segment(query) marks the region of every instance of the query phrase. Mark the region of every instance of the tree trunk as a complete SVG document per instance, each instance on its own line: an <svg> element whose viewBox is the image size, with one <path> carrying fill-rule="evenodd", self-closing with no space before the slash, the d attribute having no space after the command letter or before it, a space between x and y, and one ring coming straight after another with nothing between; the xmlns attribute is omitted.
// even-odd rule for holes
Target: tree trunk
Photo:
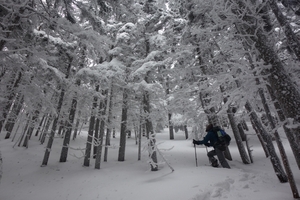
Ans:
<svg viewBox="0 0 300 200"><path fill-rule="evenodd" d="M169 132L170 140L173 140L174 138L174 130L172 122L172 115L171 111L168 111L168 122ZM166 88L167 86L166 93L168 97L170 93L169 83L169 79L167 76L166 84ZM169 106L170 106L168 101L167 104Z"/></svg>
<svg viewBox="0 0 300 200"><path fill-rule="evenodd" d="M248 152L249 158L251 163L253 163L253 160L251 148L250 148L247 137L246 136L245 144L246 142L246 147Z"/></svg>
<svg viewBox="0 0 300 200"><path fill-rule="evenodd" d="M290 184L294 198L299 198L299 194L295 182L292 171L289 164L288 158L286 154L285 150L278 132L276 129L276 126L272 116L264 94L262 89L260 89L259 92L267 117L272 130L281 156L285 170L287 174L288 181Z"/></svg>
<svg viewBox="0 0 300 200"><path fill-rule="evenodd" d="M235 119L233 110L234 111L236 109L235 107L231 107L231 105L230 104L227 110L227 114L229 122L231 125L232 130L237 144L240 155L244 164L248 164L247 160L248 160L247 156L244 155L246 155L244 146L242 142L241 135L239 132ZM215 109L214 107L209 110L205 111L208 115L212 117L208 118L210 122L211 120L211 124L215 124L216 126L220 126L219 123L218 116L213 113L215 113ZM232 157L228 147L227 146L225 152L224 150L224 155L228 160L232 160ZM205 102L203 98L202 99L202 94L200 94L202 106L203 107L205 106ZM223 94L225 91L225 87L221 86L220 85L220 90ZM228 100L227 96L223 97L223 101L225 104ZM237 81L237 85L239 88L239 85Z"/></svg>
<svg viewBox="0 0 300 200"><path fill-rule="evenodd" d="M185 138L188 139L188 132L187 125L184 125Z"/></svg>
<svg viewBox="0 0 300 200"><path fill-rule="evenodd" d="M48 162L52 146L53 143L56 130L61 109L65 93L64 87L61 91L59 100L57 110L57 115L54 120L52 126L47 145L44 156L42 163L42 166L46 166Z"/></svg>
<svg viewBox="0 0 300 200"><path fill-rule="evenodd" d="M248 141L247 135L246 135L242 126L241 121L237 126L238 129L241 137L242 141L245 142L247 151L249 156L250 162L253 163L253 159L252 155L251 151L252 152L250 147Z"/></svg>
<svg viewBox="0 0 300 200"><path fill-rule="evenodd" d="M29 140L30 139L36 123L40 113L40 110L42 106L40 104L38 105L39 109L35 110L32 117L30 121L29 120L28 128L25 139L23 144L23 148L24 147L28 148L28 144Z"/></svg>
<svg viewBox="0 0 300 200"><path fill-rule="evenodd" d="M272 66L268 68L267 73L269 74L268 78L268 82L273 90L275 96L279 103L282 107L282 111L287 118L293 119L294 124L300 124L300 94L298 90L294 84L291 78L285 69L285 68L279 57L274 50L272 44L270 44L268 36L265 35L262 29L255 26L248 26L242 28L246 35L250 35L250 39L254 42L256 48L259 52L261 57L265 62L266 64ZM248 17L244 19L250 24L257 20L254 18ZM245 8L244 1L236 0L241 6L241 8ZM296 137L297 142L300 142L300 134L297 134ZM295 127L295 131L300 132L300 126ZM245 22L242 26L245 26Z"/></svg>
<svg viewBox="0 0 300 200"><path fill-rule="evenodd" d="M113 85L111 82L111 86L108 100L109 100L108 105L108 109L107 124L106 137L105 144L104 159L105 163L108 159L108 147L110 144L111 133L112 125L111 121L112 117L113 96Z"/></svg>
<svg viewBox="0 0 300 200"><path fill-rule="evenodd" d="M168 113L168 118L169 130L170 140L173 140L174 138L174 130L173 125L171 120L172 114L170 113Z"/></svg>
<svg viewBox="0 0 300 200"><path fill-rule="evenodd" d="M8 94L6 99L4 102L4 106L2 112L2 116L0 116L0 132L2 129L4 124L10 109L13 103L13 99L15 98L16 92L15 92L17 87L18 88L22 77L22 73L20 72L16 72L15 74L14 72L11 78L11 84L8 84L6 92L8 92Z"/></svg>
<svg viewBox="0 0 300 200"><path fill-rule="evenodd" d="M288 158L286 154L285 150L280 137L277 131L274 131L274 135L276 140L276 142L278 146L285 170L287 174L288 181L290 185L293 195L293 196L295 199L300 198L296 183L291 169L289 163Z"/></svg>
<svg viewBox="0 0 300 200"><path fill-rule="evenodd" d="M100 106L101 107L100 112L100 132L98 140L98 143L96 151L95 169L100 169L101 160L102 152L103 141L105 129L105 126L106 110L108 90L104 90L103 92L102 90L102 95L105 97L104 100L101 101Z"/></svg>
<svg viewBox="0 0 300 200"><path fill-rule="evenodd" d="M57 111L57 115L54 120L52 126L52 127L49 138L46 150L44 156L43 163L42 161L42 166L48 165L47 164L49 159L50 153L54 139L55 134L57 127L58 122L60 115L61 110L63 103L65 92L64 86L61 91L58 103ZM68 61L68 65L66 70L66 74L65 78L68 79L70 74L72 63L72 57L70 57L67 53Z"/></svg>
<svg viewBox="0 0 300 200"><path fill-rule="evenodd" d="M149 93L148 91L144 91L143 100L144 113L146 116L145 115L146 127L146 133L147 137L149 140L149 147L151 161L150 165L151 167L151 171L157 171L158 169L157 158L156 147L155 142L156 144L155 135L153 131L153 127L150 115L150 104Z"/></svg>
<svg viewBox="0 0 300 200"><path fill-rule="evenodd" d="M118 157L118 161L125 161L125 153L126 141L127 123L128 100L128 89L126 88L124 88L123 95L122 111L121 118L121 122L120 139L119 152Z"/></svg>
<svg viewBox="0 0 300 200"><path fill-rule="evenodd" d="M268 2L270 6L280 25L283 27L284 31L287 41L288 46L290 47L300 62L300 43L297 36L293 31L291 27L286 18L280 10L275 0L269 0Z"/></svg>
<svg viewBox="0 0 300 200"><path fill-rule="evenodd" d="M12 142L13 142L17 134L20 127L20 125L22 122L23 117L25 113L25 109L26 105L24 104L23 104L21 109L21 113L20 113L16 122L17 126L17 127L14 131L14 136L13 134Z"/></svg>
<svg viewBox="0 0 300 200"><path fill-rule="evenodd" d="M242 123L238 123L238 125L237 126L241 137L242 141L247 141L247 137L244 131Z"/></svg>
<svg viewBox="0 0 300 200"><path fill-rule="evenodd" d="M2 174L3 172L2 171L3 167L2 169L2 163L3 163L1 151L0 152L0 182L1 184Z"/></svg>
<svg viewBox="0 0 300 200"><path fill-rule="evenodd" d="M113 134L113 138L117 138L116 137L115 134L116 136L115 132L116 134L115 127L113 127L113 132L112 130Z"/></svg>
<svg viewBox="0 0 300 200"><path fill-rule="evenodd" d="M21 100L19 95L18 94L13 105L12 109L10 113L7 121L5 125L5 129L7 132L5 138L6 139L10 138L11 133L14 127L16 121L23 106L24 101L24 97L25 96L21 95Z"/></svg>
<svg viewBox="0 0 300 200"><path fill-rule="evenodd" d="M52 116L49 116L46 123L45 122L45 127L42 132L41 137L41 141L40 139L41 143L42 144L43 144L45 140L46 136L48 133L48 131L53 119L52 120Z"/></svg>
<svg viewBox="0 0 300 200"><path fill-rule="evenodd" d="M141 160L141 145L142 137L143 127L144 121L143 114L144 110L143 105L143 101L141 101L140 110L140 115L138 135L138 160Z"/></svg>
<svg viewBox="0 0 300 200"><path fill-rule="evenodd" d="M142 135L142 127L141 123L140 123L138 131L138 160L141 160L141 149Z"/></svg>
<svg viewBox="0 0 300 200"><path fill-rule="evenodd" d="M243 31L245 31L245 35L249 35L260 55L267 65L271 65L270 66L267 73L269 74L268 81L271 87L274 91L274 95L282 107L282 110L285 116L291 119L293 119L293 123L299 124L300 120L299 112L300 114L300 96L299 92L293 83L291 79L285 69L279 57L274 50L263 30L255 25L253 25L256 21L255 17L251 17L255 11L248 10L251 6L247 7L244 2L240 0L236 0L237 4L239 4L239 8L246 14L242 16L246 23L243 23ZM277 161L277 156L275 151L273 148L273 144L270 137L265 131L262 126L258 126L259 130L267 143L268 148L271 156L271 161L276 174L281 182L286 182L287 178L283 170L279 161ZM270 2L274 13L278 16L279 12L278 8L274 0ZM254 112L250 111L253 118L255 124L259 125L257 117ZM296 194L294 189L293 194L295 198L299 198L298 191ZM246 105L248 110L252 110L250 104ZM240 12L236 12L235 9L234 13L239 17ZM296 140L299 141L300 137L298 133ZM299 133L300 129L298 125L296 129ZM299 43L297 44L292 44L299 48ZM246 25L251 23L251 26ZM287 26L285 30L288 31ZM282 18L278 20L285 19ZM287 25L286 23L283 25Z"/></svg>
<svg viewBox="0 0 300 200"><path fill-rule="evenodd" d="M244 146L242 141L240 133L239 133L237 125L234 116L234 112L233 114L232 109L229 108L227 112L229 121L231 125L232 130L234 135L239 152L242 160L244 164L250 164L250 161Z"/></svg>
<svg viewBox="0 0 300 200"><path fill-rule="evenodd" d="M43 115L43 116L36 131L35 136L39 136L38 135L41 129L46 118L46 115Z"/></svg>
<svg viewBox="0 0 300 200"><path fill-rule="evenodd" d="M97 110L97 103L98 99L97 96L94 96L92 109L91 116L89 123L89 127L87 140L85 152L84 164L82 165L87 166L91 165L90 164L90 161L92 145L94 132L95 124L95 117ZM98 92L100 87L98 84L96 87L96 92Z"/></svg>
<svg viewBox="0 0 300 200"><path fill-rule="evenodd" d="M256 114L253 110L252 107L248 101L245 106L245 107L249 113L249 114L252 119L254 124L257 126L258 130L266 143L266 145L270 154L270 159L274 170L279 180L279 181L283 183L288 181L287 177L283 169L272 142L271 136L266 132L259 120L257 115Z"/></svg>
<svg viewBox="0 0 300 200"><path fill-rule="evenodd" d="M100 123L101 112L102 106L102 102L100 102L97 115L96 120L94 135L94 141L93 154L92 154L94 159L96 158L96 154L99 141L99 137Z"/></svg>
<svg viewBox="0 0 300 200"><path fill-rule="evenodd" d="M26 132L27 131L29 124L29 120L30 122L29 118L29 114L27 112L26 116L27 120L25 121L27 121L25 127L23 129L23 133L22 131L20 139L18 145L19 146L21 146L21 144L25 136L25 141L26 139L26 135L27 137Z"/></svg>
<svg viewBox="0 0 300 200"><path fill-rule="evenodd" d="M69 145L70 142L72 129L74 121L76 111L77 107L77 93L75 93L75 95L72 100L69 116L68 120L65 122L67 122L66 131L64 138L62 150L61 151L60 162L66 162L68 153ZM76 86L79 86L80 84L80 80L77 80L76 82Z"/></svg>
<svg viewBox="0 0 300 200"><path fill-rule="evenodd" d="M283 128L285 132L287 138L289 142L295 159L299 169L300 169L300 149L299 144L298 144L294 135L295 135L292 129L289 128L285 125L287 125L286 118L281 109L281 107L279 103L277 102L272 89L267 84L267 88L272 100L273 103L274 101L275 110L276 108L277 115L279 119L283 124Z"/></svg>
<svg viewBox="0 0 300 200"><path fill-rule="evenodd" d="M58 124L61 126L59 126L57 134L60 135L64 136L62 134L63 131L66 127L67 121L61 120L60 121Z"/></svg>
<svg viewBox="0 0 300 200"><path fill-rule="evenodd" d="M254 122L252 118L250 116L250 119L252 126L256 133L263 149L265 153L265 156L268 157L270 156L268 149L261 135L257 126Z"/></svg>
<svg viewBox="0 0 300 200"><path fill-rule="evenodd" d="M75 127L73 134L73 140L75 140L77 136L78 129L79 127L81 114L81 110L79 110L77 114L77 117Z"/></svg>

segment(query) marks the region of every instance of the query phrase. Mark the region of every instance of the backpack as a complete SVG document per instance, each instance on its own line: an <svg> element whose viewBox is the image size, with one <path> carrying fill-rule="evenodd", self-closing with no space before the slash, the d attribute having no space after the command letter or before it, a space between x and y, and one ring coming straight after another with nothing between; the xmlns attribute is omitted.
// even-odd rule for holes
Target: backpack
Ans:
<svg viewBox="0 0 300 200"><path fill-rule="evenodd" d="M214 131L217 135L218 136L218 140L215 144L214 146L220 150L223 151L225 151L227 146L230 144L231 138L223 129L219 129Z"/></svg>

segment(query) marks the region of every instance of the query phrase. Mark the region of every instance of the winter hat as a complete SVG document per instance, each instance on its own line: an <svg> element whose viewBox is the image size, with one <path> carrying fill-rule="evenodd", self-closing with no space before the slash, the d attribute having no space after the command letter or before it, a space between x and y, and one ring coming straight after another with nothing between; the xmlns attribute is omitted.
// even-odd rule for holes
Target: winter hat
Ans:
<svg viewBox="0 0 300 200"><path fill-rule="evenodd" d="M211 124L210 124L206 126L206 132L207 132L213 129L213 125Z"/></svg>

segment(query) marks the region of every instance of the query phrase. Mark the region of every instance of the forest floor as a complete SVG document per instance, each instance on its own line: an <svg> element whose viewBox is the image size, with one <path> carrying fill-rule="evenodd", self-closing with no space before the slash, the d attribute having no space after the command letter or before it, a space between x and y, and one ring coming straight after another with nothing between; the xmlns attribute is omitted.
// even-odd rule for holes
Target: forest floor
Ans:
<svg viewBox="0 0 300 200"><path fill-rule="evenodd" d="M257 138L252 130L249 131L249 141L252 151L254 163L246 165L242 163L234 139L231 143L230 148L233 160L229 162L231 169L213 168L209 165L205 146L197 146L196 153L190 139L186 140L183 132L175 133L175 140L169 140L168 129L156 134L158 147L166 160L175 169L174 173L159 155L159 170L151 173L148 161L148 153L143 150L141 160L138 162L138 149L134 138L127 139L125 161L117 162L118 154L119 136L111 139L111 145L109 149L107 162L102 162L100 170L94 169L94 159L91 159L90 167L83 167L83 157L87 134L84 130L76 139L71 141L67 163L60 163L59 158L63 141L60 137L55 138L49 161L47 166L41 167L46 144L41 145L37 137L33 136L29 142L29 148L19 147L9 140L5 140L2 134L0 142L0 149L3 159L2 179L0 185L0 200L133 200L211 200L215 199L240 200L256 200L260 199L269 200L292 200L293 198L289 183L280 183L273 169L269 158L266 158ZM287 139L283 135L282 139L294 174L295 181L300 188L300 172L292 156ZM143 147L147 141L143 137ZM231 130L225 130L232 136ZM196 155L198 167L196 167Z"/></svg>

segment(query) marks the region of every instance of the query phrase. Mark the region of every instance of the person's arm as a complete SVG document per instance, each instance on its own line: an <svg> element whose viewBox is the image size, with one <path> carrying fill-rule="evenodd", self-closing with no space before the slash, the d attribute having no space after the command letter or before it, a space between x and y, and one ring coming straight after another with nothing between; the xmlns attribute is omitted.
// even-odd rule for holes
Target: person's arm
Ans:
<svg viewBox="0 0 300 200"><path fill-rule="evenodd" d="M209 143L211 136L210 132L206 133L208 134L203 138L204 139L199 141L193 140L194 145L195 144L200 145L205 144L206 146L210 146L210 143Z"/></svg>

